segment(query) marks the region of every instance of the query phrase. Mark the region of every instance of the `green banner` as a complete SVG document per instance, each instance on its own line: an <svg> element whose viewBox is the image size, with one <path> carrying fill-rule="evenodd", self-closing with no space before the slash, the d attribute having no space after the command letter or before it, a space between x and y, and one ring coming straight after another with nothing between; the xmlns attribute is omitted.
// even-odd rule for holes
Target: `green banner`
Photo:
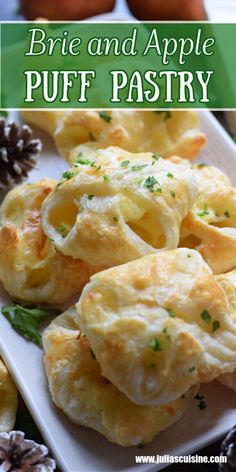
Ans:
<svg viewBox="0 0 236 472"><path fill-rule="evenodd" d="M188 23L22 23L0 23L1 39L0 84L1 96L0 109L50 108L78 108L82 109L125 108L160 109L165 108L236 108L236 24Z"/></svg>

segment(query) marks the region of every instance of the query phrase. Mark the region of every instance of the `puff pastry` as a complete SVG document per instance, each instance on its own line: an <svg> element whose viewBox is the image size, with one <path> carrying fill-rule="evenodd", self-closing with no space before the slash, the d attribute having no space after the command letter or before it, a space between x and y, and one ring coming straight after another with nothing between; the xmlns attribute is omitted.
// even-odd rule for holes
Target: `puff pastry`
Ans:
<svg viewBox="0 0 236 472"><path fill-rule="evenodd" d="M78 145L90 141L95 141L99 143L99 147L119 146L131 152L145 152L147 151L158 152L164 157L168 157L174 154L177 154L185 158L192 159L197 156L206 143L206 137L199 129L199 121L198 114L194 111L189 110L181 111L173 111L169 114L151 111L125 110L112 110L105 112L72 110L68 112L61 112L53 111L31 111L23 112L23 116L27 121L41 127L54 136L56 145L61 153L67 158L71 150Z"/></svg>
<svg viewBox="0 0 236 472"><path fill-rule="evenodd" d="M77 162L72 169L67 172L57 187L43 203L42 220L43 228L48 237L53 239L57 249L67 255L81 259L91 264L100 265L108 267L130 261L160 249L177 248L179 241L179 230L181 222L191 208L198 191L194 176L187 162L177 165L152 153L145 153L133 154L119 148L111 147L103 150L88 146L77 147Z"/></svg>
<svg viewBox="0 0 236 472"><path fill-rule="evenodd" d="M233 322L236 323L236 270L231 271L226 274L223 274L216 276L216 279L223 288L224 289L230 304L230 311ZM218 379L221 383L234 390L236 390L236 369L232 372L221 375Z"/></svg>
<svg viewBox="0 0 236 472"><path fill-rule="evenodd" d="M194 168L199 188L199 196L195 201L191 210L182 223L180 233L180 246L183 247L195 248L199 251L205 260L210 266L215 274L219 274L233 269L236 264L236 189L231 186L228 178L217 168L210 166L201 167L195 165Z"/></svg>
<svg viewBox="0 0 236 472"><path fill-rule="evenodd" d="M101 366L102 374L137 404L156 405L173 401L195 384L209 382L224 372L233 371L236 361L236 327L231 318L229 310L229 303L223 289L214 278L210 269L197 251L185 249L176 249L146 256L136 261L98 273L92 277L90 282L84 289L77 307L81 328L87 337L94 353Z"/></svg>
<svg viewBox="0 0 236 472"><path fill-rule="evenodd" d="M0 432L7 432L13 429L15 421L18 402L17 397L17 391L15 386L6 367L0 359Z"/></svg>
<svg viewBox="0 0 236 472"><path fill-rule="evenodd" d="M109 440L123 446L132 446L151 441L156 434L170 426L179 419L198 390L197 386L192 387L184 398L180 398L168 405L152 407L136 405L101 375L101 369L90 348L87 338L80 332L79 327L75 320L75 309L72 308L54 320L44 333L43 338L45 353L45 365L53 400L58 407L63 410L72 422L95 429L101 433Z"/></svg>
<svg viewBox="0 0 236 472"><path fill-rule="evenodd" d="M41 207L44 200L54 189L56 181L49 179L45 179L33 184L22 184L8 193L0 208L0 220L1 224L0 231L0 278L6 291L15 299L26 302L35 303L62 303L79 293L90 277L98 268L92 267L79 259L75 260L56 251L53 241L49 240L43 232L41 222Z"/></svg>

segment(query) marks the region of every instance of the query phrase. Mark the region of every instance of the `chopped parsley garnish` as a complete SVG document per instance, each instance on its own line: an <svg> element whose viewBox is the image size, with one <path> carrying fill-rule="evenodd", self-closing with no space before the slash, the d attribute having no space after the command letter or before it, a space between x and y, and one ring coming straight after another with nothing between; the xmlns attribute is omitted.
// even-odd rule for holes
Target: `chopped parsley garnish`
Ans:
<svg viewBox="0 0 236 472"><path fill-rule="evenodd" d="M92 200L94 197L94 195L89 195L87 196L88 200Z"/></svg>
<svg viewBox="0 0 236 472"><path fill-rule="evenodd" d="M93 162L87 159L82 158L81 155L79 155L76 161L76 163L83 165L91 165L92 163Z"/></svg>
<svg viewBox="0 0 236 472"><path fill-rule="evenodd" d="M150 192L154 192L155 191L154 186L157 184L159 184L157 180L156 180L154 176L149 176L145 181L144 185Z"/></svg>
<svg viewBox="0 0 236 472"><path fill-rule="evenodd" d="M186 256L189 258L191 258L191 255L189 254Z"/></svg>
<svg viewBox="0 0 236 472"><path fill-rule="evenodd" d="M63 237L61 238L65 238L68 234L68 232L65 226L62 225L54 229Z"/></svg>
<svg viewBox="0 0 236 472"><path fill-rule="evenodd" d="M73 172L69 171L65 171L62 175L63 178L67 180L68 180L74 177L75 175Z"/></svg>
<svg viewBox="0 0 236 472"><path fill-rule="evenodd" d="M170 172L168 172L167 175L168 178L174 178L174 175Z"/></svg>
<svg viewBox="0 0 236 472"><path fill-rule="evenodd" d="M113 221L118 222L118 217L114 216L113 219Z"/></svg>
<svg viewBox="0 0 236 472"><path fill-rule="evenodd" d="M190 368L189 371L191 373L195 371L196 369L196 367L194 366Z"/></svg>
<svg viewBox="0 0 236 472"><path fill-rule="evenodd" d="M111 177L108 175L103 175L103 180L107 182L110 182L111 181Z"/></svg>
<svg viewBox="0 0 236 472"><path fill-rule="evenodd" d="M167 310L169 317L174 318L175 318L175 315L172 309L168 308L170 309L167 309Z"/></svg>
<svg viewBox="0 0 236 472"><path fill-rule="evenodd" d="M168 110L166 111L154 111L154 113L158 114L162 114L162 113L166 114L164 116L164 120L166 120L170 118L171 118L172 115L170 111Z"/></svg>
<svg viewBox="0 0 236 472"><path fill-rule="evenodd" d="M220 328L220 322L218 320L214 320L212 324L212 333L213 333Z"/></svg>
<svg viewBox="0 0 236 472"><path fill-rule="evenodd" d="M203 163L199 163L201 164L197 164L197 168L199 168L199 169L207 166L207 164Z"/></svg>
<svg viewBox="0 0 236 472"><path fill-rule="evenodd" d="M211 322L212 318L208 311L206 310L204 310L201 315L201 317L205 323L206 322L208 325Z"/></svg>
<svg viewBox="0 0 236 472"><path fill-rule="evenodd" d="M105 122L110 123L112 119L112 118L107 112L103 111L101 111L100 113L99 111L99 115Z"/></svg>
<svg viewBox="0 0 236 472"><path fill-rule="evenodd" d="M47 309L34 307L25 307L17 304L14 306L2 307L1 312L10 323L14 330L20 334L26 339L31 341L37 345L42 349L42 340L41 335L39 329L42 322L46 319L53 316L57 316L61 312L54 309Z"/></svg>
<svg viewBox="0 0 236 472"><path fill-rule="evenodd" d="M204 396L202 395L197 394L194 398L194 399L199 400L198 408L201 410L204 410L207 406L206 402L205 401Z"/></svg>
<svg viewBox="0 0 236 472"><path fill-rule="evenodd" d="M170 191L170 195L171 195L173 199L174 197L175 199L176 195L175 191Z"/></svg>
<svg viewBox="0 0 236 472"><path fill-rule="evenodd" d="M139 171L148 166L148 164L141 164L143 165L138 165L132 166L131 170L132 168L132 171L136 172L134 171Z"/></svg>
<svg viewBox="0 0 236 472"><path fill-rule="evenodd" d="M153 338L150 342L149 346L155 351L162 351L163 349L162 345L158 339L157 338Z"/></svg>
<svg viewBox="0 0 236 472"><path fill-rule="evenodd" d="M158 153L153 153L152 156L153 159L157 161L160 159L160 154Z"/></svg>
<svg viewBox="0 0 236 472"><path fill-rule="evenodd" d="M47 239L51 242L54 242L54 239L53 238L49 238Z"/></svg>
<svg viewBox="0 0 236 472"><path fill-rule="evenodd" d="M121 167L127 167L129 165L130 161L129 160L125 160L121 162Z"/></svg>
<svg viewBox="0 0 236 472"><path fill-rule="evenodd" d="M206 203L203 208L203 211L199 212L197 215L201 217L208 215L209 215L208 205Z"/></svg>
<svg viewBox="0 0 236 472"><path fill-rule="evenodd" d="M230 218L230 213L227 211L225 211L224 214L225 217Z"/></svg>

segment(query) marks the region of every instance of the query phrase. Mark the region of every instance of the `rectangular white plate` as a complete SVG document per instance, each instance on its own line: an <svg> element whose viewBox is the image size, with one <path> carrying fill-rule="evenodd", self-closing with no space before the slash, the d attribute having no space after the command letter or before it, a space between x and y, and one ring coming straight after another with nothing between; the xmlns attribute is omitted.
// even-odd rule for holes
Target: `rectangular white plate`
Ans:
<svg viewBox="0 0 236 472"><path fill-rule="evenodd" d="M135 455L142 454L162 454L167 453L177 455L190 453L215 440L229 430L236 422L236 393L215 382L202 388L207 404L207 409L200 411L198 407L198 401L194 400L183 418L174 426L157 437L153 442L142 449L135 448L124 448L111 444L99 434L91 430L73 425L67 419L52 403L48 390L42 359L42 351L32 344L26 341L14 331L4 317L0 315L0 345L1 353L13 376L32 414L61 469L67 472L126 472L160 470L164 465L143 465L135 466ZM215 164L228 174L232 181L236 186L236 148L233 142L211 114L207 111L201 111L201 126L208 138L208 147L202 154L200 161ZM44 150L40 160L40 168L32 173L30 180L37 180L44 176L60 177L67 165L65 161L57 155L56 151L48 137L37 130L37 135L41 134L44 145ZM3 290L0 290L0 305L9 304L10 300ZM21 120L17 114L16 119Z"/></svg>

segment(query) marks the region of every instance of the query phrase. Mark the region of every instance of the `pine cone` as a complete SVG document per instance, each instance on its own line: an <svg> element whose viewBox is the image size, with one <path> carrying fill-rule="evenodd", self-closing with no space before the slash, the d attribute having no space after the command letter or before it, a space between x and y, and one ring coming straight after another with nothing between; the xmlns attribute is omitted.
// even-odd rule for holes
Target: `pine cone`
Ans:
<svg viewBox="0 0 236 472"><path fill-rule="evenodd" d="M31 440L24 439L25 436L23 432L17 431L13 431L8 434L6 433L0 433L0 470L7 472L51 472L55 470L56 466L55 461L48 457L48 449L45 445L40 445Z"/></svg>
<svg viewBox="0 0 236 472"><path fill-rule="evenodd" d="M19 183L28 176L28 172L36 166L36 158L42 147L40 140L31 139L32 135L32 131L28 126L23 125L21 130L15 123L7 124L3 118L0 122L0 188L6 188Z"/></svg>
<svg viewBox="0 0 236 472"><path fill-rule="evenodd" d="M234 426L231 431L227 434L226 438L222 441L221 448L221 456L227 456L227 463L223 464L219 464L219 471L222 472L236 472L236 426Z"/></svg>

